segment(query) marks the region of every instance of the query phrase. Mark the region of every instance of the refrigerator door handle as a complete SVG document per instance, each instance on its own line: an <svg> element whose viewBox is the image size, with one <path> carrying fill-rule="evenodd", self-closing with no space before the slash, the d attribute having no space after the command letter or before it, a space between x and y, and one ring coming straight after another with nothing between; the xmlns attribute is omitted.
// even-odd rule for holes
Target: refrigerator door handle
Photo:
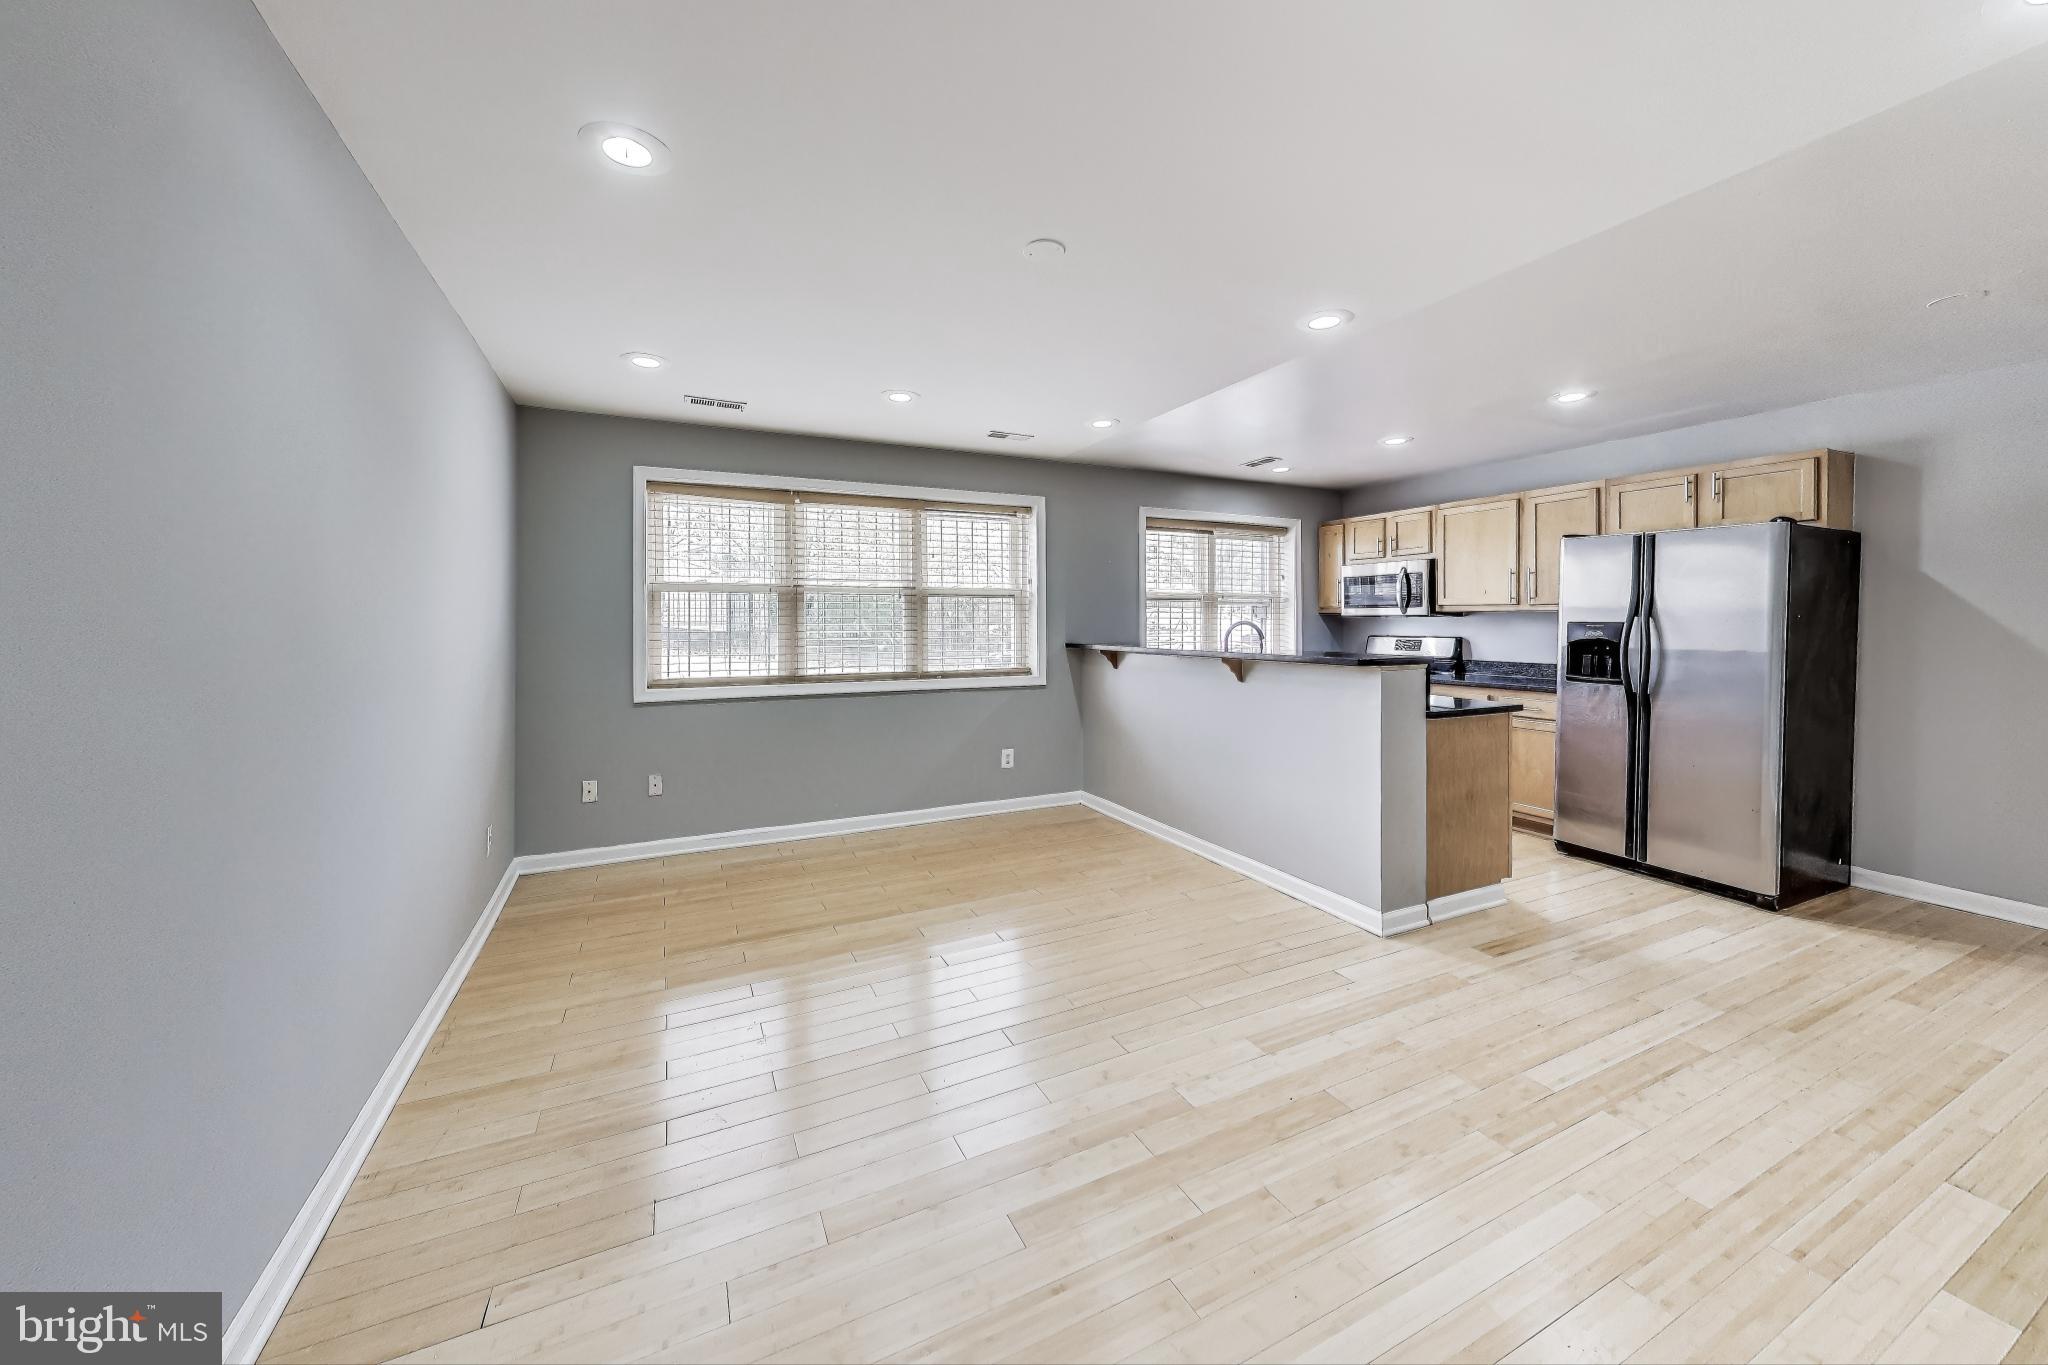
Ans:
<svg viewBox="0 0 2048 1365"><path fill-rule="evenodd" d="M1632 664L1633 653L1632 649L1633 635L1636 622L1636 605L1632 602L1622 624L1619 654L1620 658L1620 683L1623 691L1632 705L1636 695L1636 689Z"/></svg>
<svg viewBox="0 0 2048 1365"><path fill-rule="evenodd" d="M1628 603L1623 618L1620 645L1620 670L1626 720L1624 743L1622 856L1639 861L1643 842L1643 834L1639 794L1639 755L1643 724L1641 691L1635 671L1635 642L1642 615L1643 564L1648 537L1636 536L1631 547Z"/></svg>
<svg viewBox="0 0 2048 1365"><path fill-rule="evenodd" d="M1638 559L1639 588L1635 617L1641 640L1641 671L1632 718L1631 790L1629 803L1634 833L1631 856L1639 862L1647 860L1650 748L1654 685L1654 644L1657 620L1655 594L1657 536L1647 535L1641 538Z"/></svg>

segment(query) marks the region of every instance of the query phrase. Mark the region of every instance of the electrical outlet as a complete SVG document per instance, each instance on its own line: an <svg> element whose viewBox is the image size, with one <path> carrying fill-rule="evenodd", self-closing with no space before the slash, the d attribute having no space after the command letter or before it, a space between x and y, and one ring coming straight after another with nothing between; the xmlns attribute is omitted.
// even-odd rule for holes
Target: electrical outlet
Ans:
<svg viewBox="0 0 2048 1365"><path fill-rule="evenodd" d="M597 801L597 782L593 780L586 780L581 783L581 800L585 803L591 803Z"/></svg>
<svg viewBox="0 0 2048 1365"><path fill-rule="evenodd" d="M647 794L651 797L658 797L663 795L663 780L661 774L648 774Z"/></svg>
<svg viewBox="0 0 2048 1365"><path fill-rule="evenodd" d="M1000 766L1005 769L1012 769L1015 765L1015 750L1011 748L1005 748L1000 751Z"/></svg>
<svg viewBox="0 0 2048 1365"><path fill-rule="evenodd" d="M494 849L494 827L487 825L486 834L486 857L490 856Z"/></svg>

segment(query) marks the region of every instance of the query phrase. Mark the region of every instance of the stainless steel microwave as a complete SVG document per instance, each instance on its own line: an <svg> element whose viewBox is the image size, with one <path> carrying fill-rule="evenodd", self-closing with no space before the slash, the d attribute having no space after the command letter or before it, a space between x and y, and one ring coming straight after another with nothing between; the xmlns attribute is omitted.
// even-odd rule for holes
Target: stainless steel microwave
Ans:
<svg viewBox="0 0 2048 1365"><path fill-rule="evenodd" d="M1341 571L1340 613L1344 616L1431 615L1435 608L1435 561L1431 559L1408 559L1345 566Z"/></svg>

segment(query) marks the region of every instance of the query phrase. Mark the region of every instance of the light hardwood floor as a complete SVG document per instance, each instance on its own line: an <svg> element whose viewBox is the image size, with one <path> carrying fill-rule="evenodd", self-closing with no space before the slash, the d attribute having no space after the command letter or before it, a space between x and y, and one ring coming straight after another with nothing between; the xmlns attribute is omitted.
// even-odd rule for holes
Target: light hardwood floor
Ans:
<svg viewBox="0 0 2048 1365"><path fill-rule="evenodd" d="M2048 1356L2048 934L1858 890L1776 916L1558 856L1520 835L1511 905L1383 941L1119 823L1072 808L524 877L268 1343L275 1360L1240 1360L2000 1360Z"/></svg>

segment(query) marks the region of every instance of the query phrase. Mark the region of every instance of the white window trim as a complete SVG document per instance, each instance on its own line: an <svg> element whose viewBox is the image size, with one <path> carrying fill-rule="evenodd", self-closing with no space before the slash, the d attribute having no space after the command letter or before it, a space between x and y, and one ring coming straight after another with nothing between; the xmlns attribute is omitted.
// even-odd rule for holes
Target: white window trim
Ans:
<svg viewBox="0 0 2048 1365"><path fill-rule="evenodd" d="M1138 640L1143 642L1146 604L1146 535L1148 523L1153 518L1271 527L1284 530L1288 534L1293 556L1293 572L1290 578L1292 623L1296 651L1305 649L1303 610L1302 569L1303 546L1299 519L1254 514L1193 509L1140 506L1137 522Z"/></svg>
<svg viewBox="0 0 2048 1365"><path fill-rule="evenodd" d="M659 467L635 466L633 488L633 703L689 703L810 696L1038 687L1046 684L1047 600L1045 502L1043 496ZM865 681L837 680L813 683L704 685L687 688L656 688L648 686L647 631L648 592L646 538L649 484L682 483L936 501L1031 509L1034 564L1031 672L1022 675Z"/></svg>

